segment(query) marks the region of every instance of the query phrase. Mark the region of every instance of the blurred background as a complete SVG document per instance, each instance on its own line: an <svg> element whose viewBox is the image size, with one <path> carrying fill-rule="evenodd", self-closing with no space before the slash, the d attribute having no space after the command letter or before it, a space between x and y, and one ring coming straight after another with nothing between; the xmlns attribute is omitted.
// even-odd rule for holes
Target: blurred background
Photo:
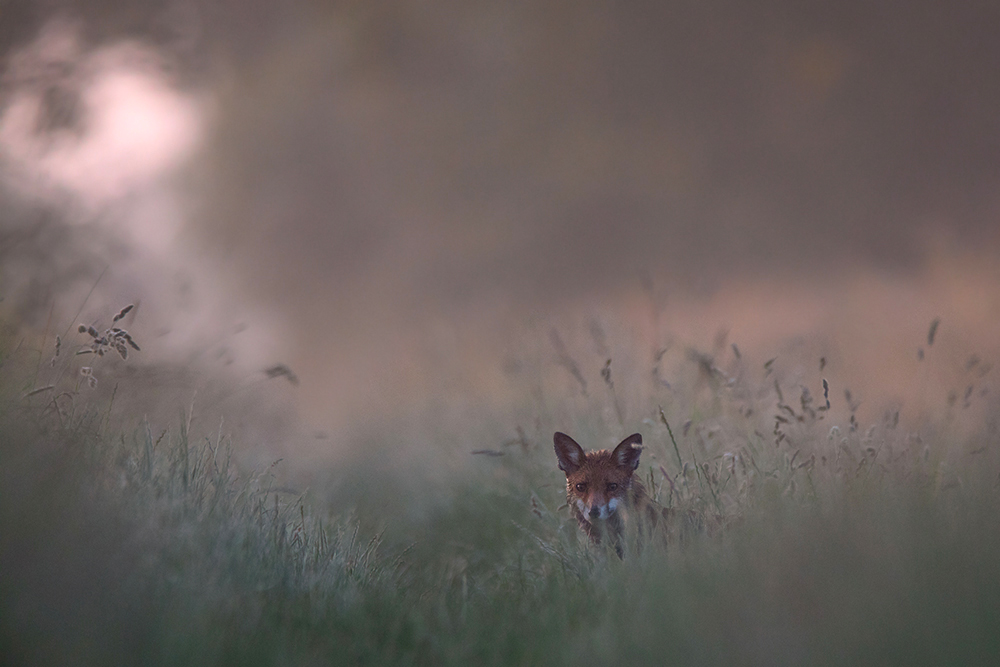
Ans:
<svg viewBox="0 0 1000 667"><path fill-rule="evenodd" d="M392 421L492 418L497 439L543 413L557 422L565 403L594 397L609 357L618 393L643 392L666 404L702 361L741 363L764 379L767 360L817 393L821 375L853 389L874 416L887 405L906 405L904 419L964 388L969 372L985 396L991 368L985 363L1000 342L1000 67L1000 4L973 1L947 7L928 1L755 2L411 2L4 0L0 5L0 306L15 322L50 335L82 322L103 328L124 304L138 304L125 322L144 349L129 361L133 389L148 381L146 412L191 401L197 411L227 410L232 426L251 424L260 447L327 455ZM938 364L928 372L929 326L938 316ZM622 433L639 430L645 414L625 411Z"/></svg>

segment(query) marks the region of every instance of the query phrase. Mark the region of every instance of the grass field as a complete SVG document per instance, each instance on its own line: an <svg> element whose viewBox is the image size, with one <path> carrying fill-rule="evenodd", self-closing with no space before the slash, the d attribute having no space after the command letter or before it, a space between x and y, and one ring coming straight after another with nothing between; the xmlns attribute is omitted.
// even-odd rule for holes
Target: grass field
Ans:
<svg viewBox="0 0 1000 667"><path fill-rule="evenodd" d="M224 431L198 432L180 405L172 423L152 425L139 414L122 414L108 401L87 400L76 359L49 389L39 381L37 355L9 334L2 342L0 397L0 655L5 665L149 665L491 665L716 664L721 665L996 664L1000 659L1000 469L997 410L982 399L974 419L959 423L960 404L945 407L906 427L892 411L873 423L860 423L842 390L831 391L834 409L827 411L821 388L783 387L766 368L740 374L720 370L708 356L687 359L693 382L662 406L653 393L633 401L624 388L640 379L607 375L588 400L602 410L535 415L542 426L517 430L512 422L510 442L492 442L470 416L466 442L428 454L421 443L371 442L376 453L415 448L433 465L369 465L377 456L353 459L326 474L340 485L292 491L281 476L284 463L252 471L236 463L239 446ZM653 543L623 559L585 544L567 511L551 445L550 421L593 448L640 429L647 443L639 470L660 502L693 519L667 547Z"/></svg>

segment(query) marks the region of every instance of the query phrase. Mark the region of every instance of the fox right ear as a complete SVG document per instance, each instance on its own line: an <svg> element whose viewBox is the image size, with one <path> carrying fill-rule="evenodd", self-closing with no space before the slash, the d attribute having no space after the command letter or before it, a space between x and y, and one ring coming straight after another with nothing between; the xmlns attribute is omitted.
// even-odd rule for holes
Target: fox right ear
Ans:
<svg viewBox="0 0 1000 667"><path fill-rule="evenodd" d="M624 468L630 471L637 469L642 448L642 437L640 433L635 433L623 440L614 450L613 455L614 459L619 467Z"/></svg>
<svg viewBox="0 0 1000 667"><path fill-rule="evenodd" d="M580 468L585 458L585 454L581 446L577 443L569 436L560 432L555 432L554 437L555 452L559 463L559 468L568 474L573 472Z"/></svg>

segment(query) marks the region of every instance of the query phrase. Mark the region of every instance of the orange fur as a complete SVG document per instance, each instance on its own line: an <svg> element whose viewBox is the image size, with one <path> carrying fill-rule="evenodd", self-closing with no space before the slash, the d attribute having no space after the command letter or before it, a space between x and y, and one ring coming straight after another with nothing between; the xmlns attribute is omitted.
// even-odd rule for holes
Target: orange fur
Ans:
<svg viewBox="0 0 1000 667"><path fill-rule="evenodd" d="M644 521L654 527L667 511L652 500L634 473L639 463L642 438L638 432L623 440L613 451L603 450L586 452L568 435L557 431L554 435L555 450L560 469L565 472L567 480L567 501L580 527L594 544L599 544L606 533L620 556L623 552L622 539L625 520L638 521L640 530Z"/></svg>

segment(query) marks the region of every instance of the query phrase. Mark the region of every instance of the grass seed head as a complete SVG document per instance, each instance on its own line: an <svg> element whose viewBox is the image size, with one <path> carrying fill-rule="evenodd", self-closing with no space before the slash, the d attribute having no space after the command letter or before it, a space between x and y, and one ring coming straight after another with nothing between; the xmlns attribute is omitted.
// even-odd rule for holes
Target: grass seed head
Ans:
<svg viewBox="0 0 1000 667"><path fill-rule="evenodd" d="M941 317L936 317L931 323L928 332L927 338L928 346L932 346L935 338L938 327L941 321Z"/></svg>
<svg viewBox="0 0 1000 667"><path fill-rule="evenodd" d="M285 364L277 364L263 370L269 379L273 379L279 377L285 377L289 383L294 386L298 386L299 380L296 374Z"/></svg>
<svg viewBox="0 0 1000 667"><path fill-rule="evenodd" d="M113 319L113 323L118 321L122 319L134 308L134 304L130 304L122 309Z"/></svg>
<svg viewBox="0 0 1000 667"><path fill-rule="evenodd" d="M608 358L604 366L601 371L601 376L605 383L608 387L613 387L613 382L611 378L611 367L612 359Z"/></svg>

